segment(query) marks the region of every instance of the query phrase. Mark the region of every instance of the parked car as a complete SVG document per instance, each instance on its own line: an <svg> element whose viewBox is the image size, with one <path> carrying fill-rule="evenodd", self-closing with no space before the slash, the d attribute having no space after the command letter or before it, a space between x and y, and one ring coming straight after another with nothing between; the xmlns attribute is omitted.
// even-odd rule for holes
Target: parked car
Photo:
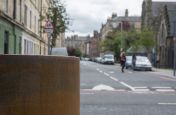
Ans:
<svg viewBox="0 0 176 115"><path fill-rule="evenodd" d="M110 54L107 54L103 56L101 60L101 63L104 64L114 64L115 62L114 55Z"/></svg>
<svg viewBox="0 0 176 115"><path fill-rule="evenodd" d="M95 60L95 62L100 63L101 63L101 59L103 58L99 57L96 57Z"/></svg>
<svg viewBox="0 0 176 115"><path fill-rule="evenodd" d="M90 61L91 59L87 57L83 59L86 61Z"/></svg>
<svg viewBox="0 0 176 115"><path fill-rule="evenodd" d="M126 56L126 61L125 65L126 69L131 68L132 68L132 56Z"/></svg>
<svg viewBox="0 0 176 115"><path fill-rule="evenodd" d="M147 70L152 71L152 65L148 58L145 56L136 56L136 61L134 66L133 67L134 70Z"/></svg>
<svg viewBox="0 0 176 115"><path fill-rule="evenodd" d="M67 48L63 47L59 48L61 47L57 48L52 48L51 55L64 56L68 56Z"/></svg>

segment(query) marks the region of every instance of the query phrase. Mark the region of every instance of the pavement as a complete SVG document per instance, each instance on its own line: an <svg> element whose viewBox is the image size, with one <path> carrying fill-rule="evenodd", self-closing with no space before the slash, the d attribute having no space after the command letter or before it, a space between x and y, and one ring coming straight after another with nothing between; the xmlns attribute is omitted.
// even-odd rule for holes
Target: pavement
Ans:
<svg viewBox="0 0 176 115"><path fill-rule="evenodd" d="M152 67L153 71L160 75L163 75L169 77L176 78L176 76L174 76L174 70L172 69L168 69L154 68L153 66L153 69Z"/></svg>
<svg viewBox="0 0 176 115"><path fill-rule="evenodd" d="M162 68L157 68L153 67L152 70L154 72L157 74L169 77L174 78L176 79L176 74L174 77L174 70L172 69L162 69L164 68L160 69ZM114 65L121 66L119 65L121 64L117 63Z"/></svg>

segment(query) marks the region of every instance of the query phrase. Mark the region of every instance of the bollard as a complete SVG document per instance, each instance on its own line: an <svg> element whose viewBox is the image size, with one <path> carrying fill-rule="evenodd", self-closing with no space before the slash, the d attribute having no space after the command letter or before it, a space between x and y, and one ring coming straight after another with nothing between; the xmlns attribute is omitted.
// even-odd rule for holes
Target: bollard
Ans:
<svg viewBox="0 0 176 115"><path fill-rule="evenodd" d="M80 115L80 82L80 72L79 59L74 57L70 57L48 56L37 56L15 55L0 55L0 115Z"/></svg>

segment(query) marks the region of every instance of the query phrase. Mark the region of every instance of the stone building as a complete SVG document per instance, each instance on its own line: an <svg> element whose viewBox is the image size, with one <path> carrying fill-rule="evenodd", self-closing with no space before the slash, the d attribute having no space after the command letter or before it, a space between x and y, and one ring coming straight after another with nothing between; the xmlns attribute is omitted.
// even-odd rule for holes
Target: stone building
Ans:
<svg viewBox="0 0 176 115"><path fill-rule="evenodd" d="M67 39L65 39L65 46L68 47L79 48L81 50L82 54L86 54L86 49L87 51L86 47L86 43L89 38L90 40L90 36L83 36L73 35L75 36L67 37Z"/></svg>
<svg viewBox="0 0 176 115"><path fill-rule="evenodd" d="M129 16L129 13L127 9L125 11L125 16L117 16L117 14L113 13L111 17L112 18L108 18L106 24L102 24L102 26L100 30L100 40L104 40L108 38L109 31L110 32L115 31L117 32L128 31L132 30L141 31L141 17L139 16ZM101 55L104 55L106 52L101 52ZM112 53L114 52L108 51L107 52L108 53Z"/></svg>
<svg viewBox="0 0 176 115"><path fill-rule="evenodd" d="M173 67L174 59L174 38L176 35L176 5L175 3L175 7L168 7L167 5L163 7L163 8L160 15L160 22L157 38L158 50L158 54L160 61L158 66L161 67L167 68L171 68Z"/></svg>
<svg viewBox="0 0 176 115"><path fill-rule="evenodd" d="M40 55L47 54L47 41L46 34L43 33L42 27L44 26L45 20L41 20L41 16L44 16L46 19L46 12L48 12L48 9L52 0L0 0L0 53L3 54L35 54Z"/></svg>
<svg viewBox="0 0 176 115"><path fill-rule="evenodd" d="M111 17L112 18L108 18L106 24L102 24L102 26L100 30L101 40L107 39L106 38L106 37L108 34L110 32L114 30L117 31L128 31L132 29L134 29L138 31L140 31L141 27L141 17L137 16L129 16L129 13L127 9L126 8L125 15L126 16L117 16L117 14L113 13Z"/></svg>
<svg viewBox="0 0 176 115"><path fill-rule="evenodd" d="M148 0L144 0L142 6L142 13L141 17L142 23L141 22L142 28L150 28L156 32L158 31L159 27L160 23L159 25L160 19L160 14L164 6L167 5L169 7L174 7L176 3L176 2L163 2Z"/></svg>
<svg viewBox="0 0 176 115"><path fill-rule="evenodd" d="M92 58L99 57L100 55L100 48L99 44L100 40L100 33L99 35L98 31L94 31L93 35L94 36L90 38L89 43L89 56Z"/></svg>
<svg viewBox="0 0 176 115"><path fill-rule="evenodd" d="M58 36L56 40L56 46L54 47L65 47L65 40L64 42L65 35L66 34L62 33L59 35Z"/></svg>
<svg viewBox="0 0 176 115"><path fill-rule="evenodd" d="M155 2L151 0L145 0L143 1L142 10L142 28L149 28L154 31L155 35L156 42L156 48L155 52L156 54L155 61L158 61L157 67L168 68L172 68L173 66L173 58L174 60L173 53L173 39L176 30L174 28L176 27L175 24L176 17L175 19L176 13L175 15L176 9L176 2L158 2L160 1Z"/></svg>

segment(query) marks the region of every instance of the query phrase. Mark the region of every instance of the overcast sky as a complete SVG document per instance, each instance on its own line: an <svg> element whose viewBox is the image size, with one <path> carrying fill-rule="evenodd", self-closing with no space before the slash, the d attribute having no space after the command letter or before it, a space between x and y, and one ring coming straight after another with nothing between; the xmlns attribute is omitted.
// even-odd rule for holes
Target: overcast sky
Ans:
<svg viewBox="0 0 176 115"><path fill-rule="evenodd" d="M124 15L125 11L125 9L128 9L129 11L129 15L132 16L140 16L141 14L142 4L143 0L64 0L64 3L68 14L71 19L71 25L69 26L70 30L70 31L65 34L68 36L76 34L83 36L92 35L93 31L96 30L100 30L102 23L105 23L108 17L111 17L112 13L117 13L118 16L120 16ZM155 1L176 1L176 0L152 0Z"/></svg>

